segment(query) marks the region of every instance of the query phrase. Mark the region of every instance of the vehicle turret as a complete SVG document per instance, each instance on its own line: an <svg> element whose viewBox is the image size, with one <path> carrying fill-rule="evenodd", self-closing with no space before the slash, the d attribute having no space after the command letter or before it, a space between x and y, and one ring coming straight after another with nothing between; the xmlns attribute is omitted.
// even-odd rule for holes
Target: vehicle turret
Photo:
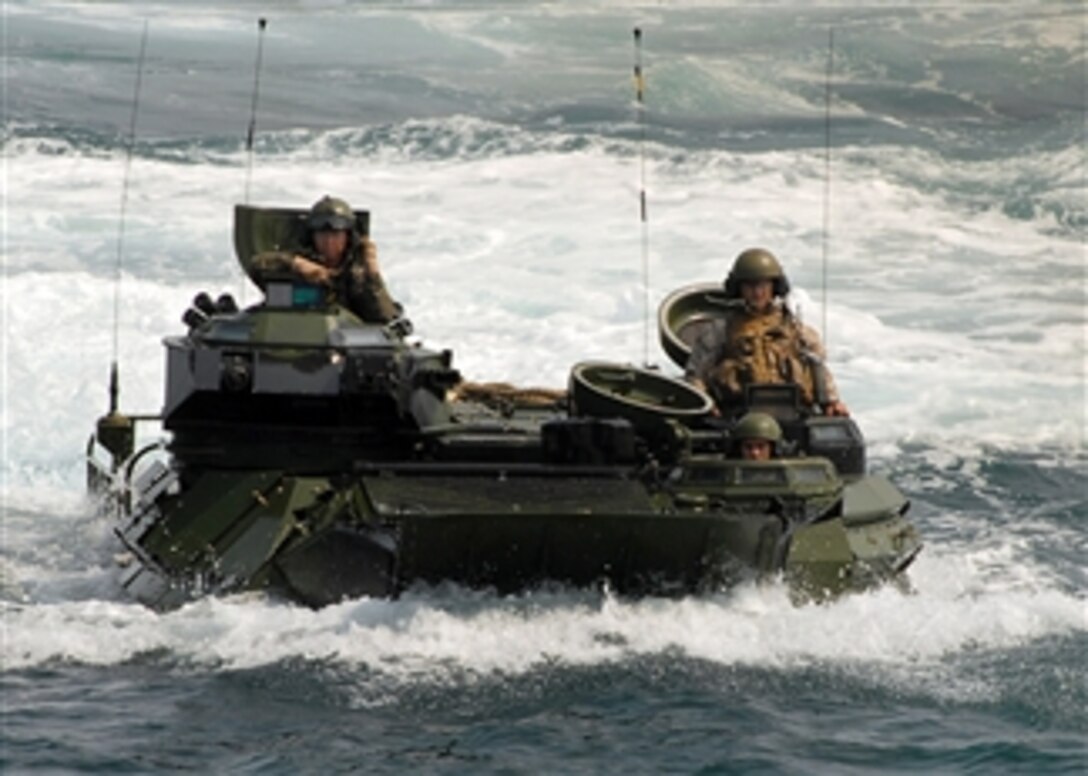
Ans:
<svg viewBox="0 0 1088 776"><path fill-rule="evenodd" d="M368 456L403 456L414 435L427 428L446 425L450 419L446 391L460 380L449 351L435 351L411 345L404 339L411 325L403 319L387 324L367 324L329 298L322 289L287 276L261 278L264 300L240 311L228 295L213 303L207 294L198 294L182 319L191 327L186 335L166 338L167 378L162 423L172 433L171 450L183 465L194 466L220 465L228 458L232 465L282 467L294 470L347 468L364 450ZM239 208L235 234L239 261L249 272L253 253L266 248L291 249L308 211L274 211Z"/></svg>

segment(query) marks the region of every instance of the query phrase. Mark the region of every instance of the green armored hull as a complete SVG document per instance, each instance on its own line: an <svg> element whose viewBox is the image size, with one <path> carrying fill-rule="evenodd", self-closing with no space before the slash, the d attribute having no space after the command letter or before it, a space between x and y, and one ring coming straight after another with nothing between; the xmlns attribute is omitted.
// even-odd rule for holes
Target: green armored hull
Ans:
<svg viewBox="0 0 1088 776"><path fill-rule="evenodd" d="M887 480L864 473L864 442L850 419L781 415L795 455L768 461L732 460L728 425L712 418L710 399L683 382L633 367L595 362L575 365L566 395L528 396L517 391L466 392L449 353L406 343L404 324L370 325L325 302L315 289L287 279L266 283L264 302L244 311L204 299L187 315L188 335L167 338L167 395L160 420L169 436L164 446L132 451L130 422L117 411L101 419L91 446L89 480L119 516L117 534L125 546L121 583L137 599L156 608L176 606L196 596L266 589L316 607L356 596L394 596L412 585L450 582L507 593L549 583L583 586L606 584L624 594L672 594L718 590L748 578L784 576L798 596L818 599L901 579L920 546L903 497ZM298 211L238 208L235 241L244 267L255 250L292 243ZM681 293L682 313L662 318L683 325L700 305ZM674 337L673 358L683 358L683 339ZM781 395L772 389L763 401L781 404Z"/></svg>

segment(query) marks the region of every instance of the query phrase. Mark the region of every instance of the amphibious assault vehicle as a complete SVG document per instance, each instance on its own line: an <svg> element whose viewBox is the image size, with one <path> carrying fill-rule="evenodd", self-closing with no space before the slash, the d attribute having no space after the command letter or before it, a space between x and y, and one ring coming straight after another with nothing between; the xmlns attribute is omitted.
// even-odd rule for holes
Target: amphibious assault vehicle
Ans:
<svg viewBox="0 0 1088 776"><path fill-rule="evenodd" d="M652 370L596 361L574 365L565 393L466 383L453 366L451 351L430 349L412 341L407 321L366 325L313 287L288 277L265 282L263 302L240 311L231 298L199 295L184 316L188 333L167 338L165 403L156 416L126 416L117 410L114 378L110 412L99 420L88 444L88 482L118 519L122 586L140 602L165 609L202 595L264 589L315 607L358 596L394 596L412 586L447 582L506 593L552 583L574 586L605 585L620 594L666 595L715 591L753 577L783 577L799 599L818 599L903 579L921 545L907 517L908 501L887 479L866 473L863 438L852 419L805 415L791 386L751 386L749 404L777 416L792 451L766 462L732 458L729 422L713 416L711 399L691 386ZM238 206L235 213L235 248L244 269L259 250L290 248L300 241L306 211ZM714 285L684 288L664 300L659 317L662 346L677 363L685 361L693 333L721 302ZM162 424L166 438L135 449L135 425L153 419ZM366 234L368 214L360 212L357 227Z"/></svg>

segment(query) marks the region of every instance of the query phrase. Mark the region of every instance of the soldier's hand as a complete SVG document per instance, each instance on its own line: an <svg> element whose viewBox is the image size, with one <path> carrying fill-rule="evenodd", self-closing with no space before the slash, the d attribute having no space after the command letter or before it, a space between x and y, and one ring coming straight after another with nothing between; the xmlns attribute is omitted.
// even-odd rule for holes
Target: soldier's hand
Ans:
<svg viewBox="0 0 1088 776"><path fill-rule="evenodd" d="M850 413L848 409L844 403L840 401L833 401L824 406L824 411L827 416L835 416L848 417Z"/></svg>

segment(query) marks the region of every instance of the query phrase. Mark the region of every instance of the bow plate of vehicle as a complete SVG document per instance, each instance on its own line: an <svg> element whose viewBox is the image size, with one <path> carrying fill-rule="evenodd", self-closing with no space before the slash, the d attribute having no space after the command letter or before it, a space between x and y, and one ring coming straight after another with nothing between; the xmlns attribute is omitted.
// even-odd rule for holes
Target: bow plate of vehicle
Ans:
<svg viewBox="0 0 1088 776"><path fill-rule="evenodd" d="M890 582L905 584L905 570L922 546L907 513L908 501L885 477L865 473L864 440L852 419L803 415L789 386L752 386L750 404L776 415L789 441L787 455L763 462L732 458L728 422L714 416L711 398L681 380L624 364L585 362L572 366L567 392L467 390L448 350L433 350L411 340L408 322L366 324L314 287L284 276L262 280L263 301L241 311L226 294L214 302L202 293L183 317L189 331L166 339L165 403L157 415L125 415L116 408L116 379L111 382L111 411L97 422L87 450L88 485L117 520L121 585L136 599L154 608L171 608L201 595L265 590L315 607L359 596L394 596L413 586L450 582L505 594L553 583L579 587L605 585L622 595L670 595L718 591L748 579L783 578L798 600L817 600ZM237 206L234 247L244 270L256 252L295 246L306 211ZM686 357L686 329L713 313L722 301L709 286L694 286L667 297L660 316L663 347L678 364ZM151 420L161 423L164 437L135 449L136 426Z"/></svg>

